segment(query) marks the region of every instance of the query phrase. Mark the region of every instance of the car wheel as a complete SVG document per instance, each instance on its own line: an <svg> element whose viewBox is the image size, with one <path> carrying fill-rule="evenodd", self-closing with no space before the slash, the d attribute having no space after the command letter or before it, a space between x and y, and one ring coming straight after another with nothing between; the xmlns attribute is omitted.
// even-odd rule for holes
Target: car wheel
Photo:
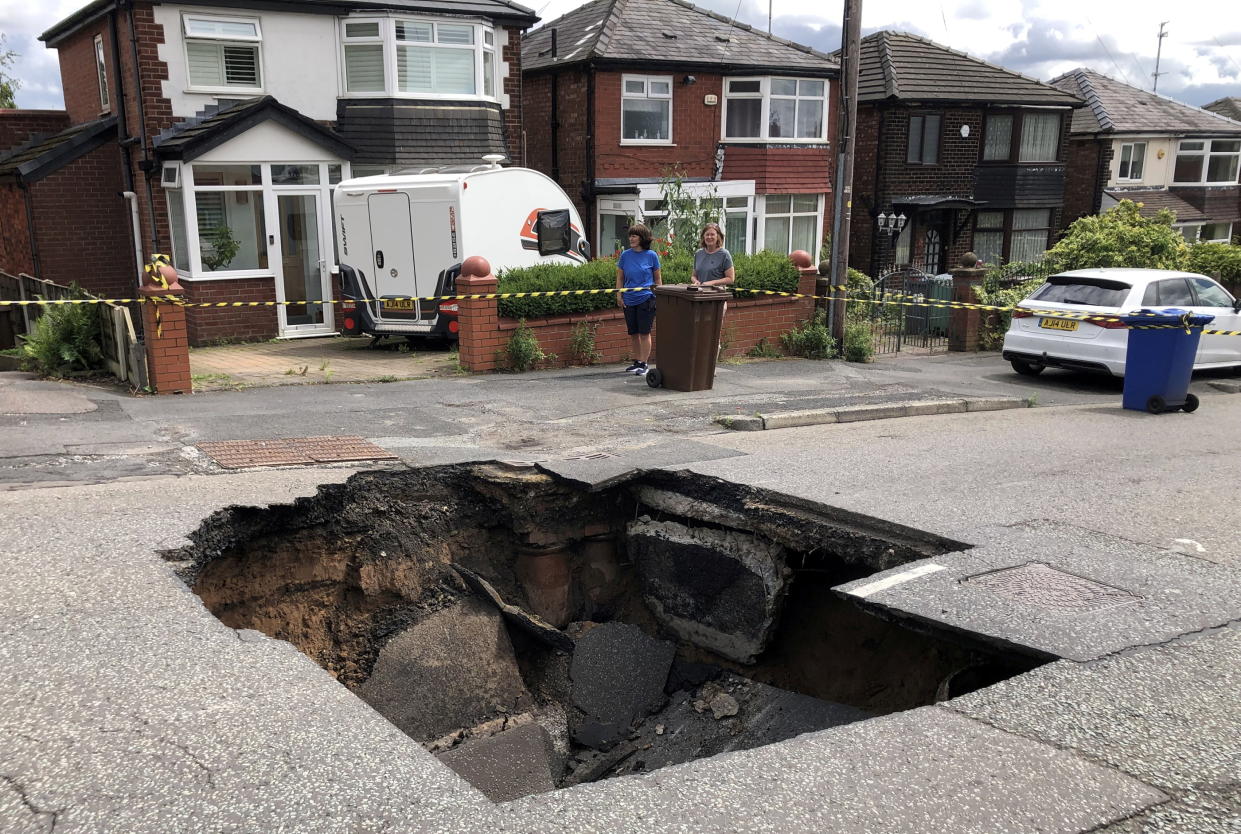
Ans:
<svg viewBox="0 0 1241 834"><path fill-rule="evenodd" d="M1147 400L1146 407L1147 411L1153 414L1160 414L1165 412L1167 408L1166 400L1162 397L1157 395L1151 397Z"/></svg>
<svg viewBox="0 0 1241 834"><path fill-rule="evenodd" d="M1020 375L1034 377L1042 373L1045 369L1044 365L1031 363L1021 360L1013 359L1010 363L1014 371Z"/></svg>
<svg viewBox="0 0 1241 834"><path fill-rule="evenodd" d="M1189 413L1194 412L1198 408L1200 403L1199 398L1192 394L1187 394L1185 402L1182 407L1182 411Z"/></svg>

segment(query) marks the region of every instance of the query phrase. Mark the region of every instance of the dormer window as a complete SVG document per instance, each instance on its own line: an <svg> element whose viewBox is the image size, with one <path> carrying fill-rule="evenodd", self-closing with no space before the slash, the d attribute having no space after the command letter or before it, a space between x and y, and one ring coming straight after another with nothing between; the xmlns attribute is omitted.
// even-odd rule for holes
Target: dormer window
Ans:
<svg viewBox="0 0 1241 834"><path fill-rule="evenodd" d="M475 23L412 18L347 18L341 25L344 72L344 91L346 95L380 94L396 97L496 98L495 34L493 28Z"/></svg>
<svg viewBox="0 0 1241 834"><path fill-rule="evenodd" d="M261 31L258 19L191 15L183 16L189 83L191 89L234 92L242 90L257 92L262 89L261 58Z"/></svg>

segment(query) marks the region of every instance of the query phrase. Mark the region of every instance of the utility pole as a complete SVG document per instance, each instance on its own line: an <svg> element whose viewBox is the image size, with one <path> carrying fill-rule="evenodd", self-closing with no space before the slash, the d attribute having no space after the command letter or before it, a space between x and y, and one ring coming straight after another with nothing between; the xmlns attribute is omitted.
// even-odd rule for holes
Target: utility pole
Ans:
<svg viewBox="0 0 1241 834"><path fill-rule="evenodd" d="M862 0L844 0L844 10L841 57L841 88L837 136L837 161L835 182L830 284L829 295L832 299L829 309L831 331L839 350L843 349L845 325L845 297L843 292L835 289L847 284L847 276L853 183L854 147L856 128Z"/></svg>
<svg viewBox="0 0 1241 834"><path fill-rule="evenodd" d="M1166 73L1161 73L1159 69L1161 57L1162 40L1169 35L1164 30L1168 22L1167 20L1160 23L1160 29L1157 38L1157 52L1155 70L1152 74L1153 78L1153 86L1152 91L1157 93L1158 80L1159 76Z"/></svg>

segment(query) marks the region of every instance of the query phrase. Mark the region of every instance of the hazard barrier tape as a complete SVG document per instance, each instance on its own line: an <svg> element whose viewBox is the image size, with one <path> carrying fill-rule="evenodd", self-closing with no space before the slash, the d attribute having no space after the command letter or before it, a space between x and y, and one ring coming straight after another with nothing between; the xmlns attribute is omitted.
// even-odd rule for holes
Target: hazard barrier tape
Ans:
<svg viewBox="0 0 1241 834"><path fill-rule="evenodd" d="M597 295L647 291L649 287L637 287L468 294L428 296L393 296L381 298L304 300L296 301L246 301L188 302L175 295L132 298L97 298L0 301L0 305L7 304L17 305L114 304L155 304L158 322L158 306L163 303L185 308L230 309L285 306L374 304L388 302L430 302ZM827 301L843 300L879 306L920 307L998 312L1024 311L1036 316L1093 322L1122 322L1121 317L1026 307L1011 307L964 302L930 300L916 294L886 293L878 299L852 293L844 286L830 287L831 295L817 295L782 291L733 287L732 292L788 298ZM1202 334L1241 336L1241 331L1202 329ZM1183 324L1129 325L1149 329L1184 328ZM1158 312L1136 311L1125 316L1160 316ZM158 275L158 270L147 264L147 270ZM159 276L163 289L168 284Z"/></svg>

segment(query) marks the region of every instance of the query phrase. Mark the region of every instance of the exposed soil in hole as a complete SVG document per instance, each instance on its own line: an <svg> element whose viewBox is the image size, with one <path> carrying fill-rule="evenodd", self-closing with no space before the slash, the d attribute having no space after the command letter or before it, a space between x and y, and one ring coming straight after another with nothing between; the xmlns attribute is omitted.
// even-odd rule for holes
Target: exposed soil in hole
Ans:
<svg viewBox="0 0 1241 834"><path fill-rule="evenodd" d="M361 474L292 505L222 510L202 525L188 548L166 555L220 621L289 641L495 801L674 764L934 702L1029 670L1038 662L969 643L968 636L924 634L871 616L830 588L897 565L965 547L961 543L780 495L686 473L649 472L603 491L590 493L537 471L485 464Z"/></svg>

